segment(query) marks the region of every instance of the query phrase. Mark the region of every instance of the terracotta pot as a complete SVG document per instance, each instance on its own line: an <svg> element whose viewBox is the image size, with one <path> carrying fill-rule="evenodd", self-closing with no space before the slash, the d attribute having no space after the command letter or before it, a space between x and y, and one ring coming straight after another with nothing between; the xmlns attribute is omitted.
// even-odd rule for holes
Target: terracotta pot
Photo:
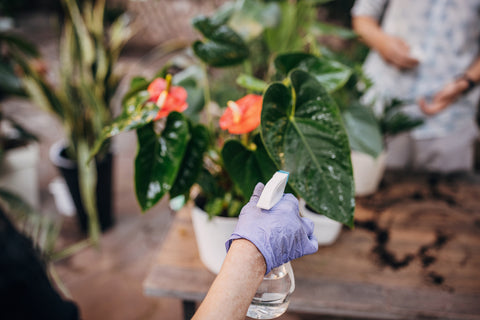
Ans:
<svg viewBox="0 0 480 320"><path fill-rule="evenodd" d="M368 154L352 151L351 156L355 185L355 196L363 196L370 195L376 192L385 170L386 162L386 152L384 151L376 158L374 158Z"/></svg>
<svg viewBox="0 0 480 320"><path fill-rule="evenodd" d="M39 208L38 172L39 152L39 146L35 141L25 146L19 147L9 150L5 154L0 167L0 187L8 190L18 195L34 208Z"/></svg>
<svg viewBox="0 0 480 320"><path fill-rule="evenodd" d="M299 203L299 207L301 212L303 216L308 218L312 220L315 225L314 230L314 234L318 241L319 245L325 246L330 245L335 242L339 235L342 227L342 224L327 217L323 215L315 213L307 208L304 200L300 198Z"/></svg>
<svg viewBox="0 0 480 320"><path fill-rule="evenodd" d="M201 261L211 272L218 274L226 256L225 243L233 232L238 221L238 218L222 217L214 217L210 219L207 213L195 205L191 211L194 230Z"/></svg>

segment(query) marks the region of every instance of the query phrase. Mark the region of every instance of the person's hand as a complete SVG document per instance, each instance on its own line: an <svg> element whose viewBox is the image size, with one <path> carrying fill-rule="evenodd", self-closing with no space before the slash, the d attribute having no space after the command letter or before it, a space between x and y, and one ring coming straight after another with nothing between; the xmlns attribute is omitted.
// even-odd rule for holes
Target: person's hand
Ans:
<svg viewBox="0 0 480 320"><path fill-rule="evenodd" d="M311 220L299 216L298 200L291 194L284 194L282 198L272 209L268 210L261 209L256 206L264 187L263 183L258 183L249 202L243 208L240 214L238 223L232 235L226 243L226 249L228 250L233 240L242 238L248 240L253 243L265 258L266 266L266 273L269 273L272 269L292 260L308 254L312 254L318 250L318 242L313 233L314 224Z"/></svg>
<svg viewBox="0 0 480 320"><path fill-rule="evenodd" d="M376 49L385 61L390 64L401 70L414 68L418 65L419 61L411 55L410 47L405 41L400 38L384 34Z"/></svg>
<svg viewBox="0 0 480 320"><path fill-rule="evenodd" d="M421 110L424 114L429 115L433 115L438 113L446 108L458 98L468 87L468 82L462 79L458 79L444 86L444 88L435 94L431 102L427 102L425 98L422 97L418 102Z"/></svg>

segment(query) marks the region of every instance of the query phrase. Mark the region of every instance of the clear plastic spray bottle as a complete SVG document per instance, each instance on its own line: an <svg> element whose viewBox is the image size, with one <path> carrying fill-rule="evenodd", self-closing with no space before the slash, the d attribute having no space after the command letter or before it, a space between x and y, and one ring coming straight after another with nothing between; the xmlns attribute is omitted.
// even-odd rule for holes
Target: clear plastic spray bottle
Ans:
<svg viewBox="0 0 480 320"><path fill-rule="evenodd" d="M287 310L289 303L289 298L295 288L295 283L293 271L290 262L288 262L278 267L273 269L265 276L256 293L248 309L247 316L256 319L272 319L280 316ZM257 204L257 207L264 209L269 210L282 198L288 179L289 173L284 171L278 171L273 176L266 184Z"/></svg>

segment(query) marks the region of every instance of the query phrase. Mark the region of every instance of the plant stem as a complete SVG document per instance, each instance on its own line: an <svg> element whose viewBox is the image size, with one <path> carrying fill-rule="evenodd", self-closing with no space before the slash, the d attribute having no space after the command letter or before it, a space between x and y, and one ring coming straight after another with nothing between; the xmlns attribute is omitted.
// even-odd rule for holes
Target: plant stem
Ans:
<svg viewBox="0 0 480 320"><path fill-rule="evenodd" d="M249 138L249 134L247 133L245 133L241 135L241 141L244 146L248 148Z"/></svg>
<svg viewBox="0 0 480 320"><path fill-rule="evenodd" d="M243 67L244 65L244 70L245 74L252 76L253 75L253 71L252 64L250 60L246 59L245 61L244 59Z"/></svg>
<svg viewBox="0 0 480 320"><path fill-rule="evenodd" d="M208 74L208 66L204 63L202 63L202 68L204 72L204 78L205 76L204 83L204 105L206 113L206 117L207 125L210 130L213 130L213 123L212 116L210 108L210 104L211 100L210 90Z"/></svg>
<svg viewBox="0 0 480 320"><path fill-rule="evenodd" d="M53 264L54 263L49 263L48 270L48 274L51 280L57 287L63 295L66 298L71 300L73 299L69 291L60 278Z"/></svg>
<svg viewBox="0 0 480 320"><path fill-rule="evenodd" d="M60 251L53 254L52 255L50 260L54 262L56 262L64 259L70 256L75 254L80 251L94 244L94 243L90 237L86 239L78 242Z"/></svg>

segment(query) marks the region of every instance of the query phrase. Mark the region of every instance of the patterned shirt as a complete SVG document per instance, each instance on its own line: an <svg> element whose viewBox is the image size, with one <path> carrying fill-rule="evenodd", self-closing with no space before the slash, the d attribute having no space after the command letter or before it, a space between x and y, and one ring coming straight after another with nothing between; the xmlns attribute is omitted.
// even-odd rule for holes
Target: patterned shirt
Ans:
<svg viewBox="0 0 480 320"><path fill-rule="evenodd" d="M436 138L445 136L455 131L471 128L472 137L476 135L475 115L480 93L480 87L463 96L437 115L425 116L420 110L416 102L421 96L430 99L446 84L465 72L479 54L480 44L480 0L357 0L352 10L352 16L368 16L380 21L383 14L381 25L384 32L403 39L410 46L411 54L421 62L415 69L401 71L385 62L377 52L371 51L364 65L365 72L374 81L374 86L366 95L367 101L380 103L384 99L395 97L412 102L404 108L411 115L423 117L426 121L423 125L413 130L413 136L418 139Z"/></svg>

